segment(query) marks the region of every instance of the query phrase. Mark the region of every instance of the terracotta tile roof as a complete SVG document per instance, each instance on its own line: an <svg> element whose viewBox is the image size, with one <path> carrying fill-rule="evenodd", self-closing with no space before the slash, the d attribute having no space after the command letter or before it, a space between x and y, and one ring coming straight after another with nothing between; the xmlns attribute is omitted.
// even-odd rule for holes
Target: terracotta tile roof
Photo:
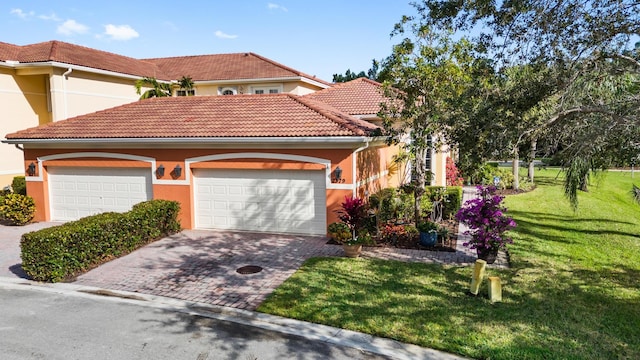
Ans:
<svg viewBox="0 0 640 360"><path fill-rule="evenodd" d="M190 76L194 81L211 80L251 79L266 78L295 77L305 77L328 85L332 85L324 80L317 79L313 76L309 75L253 53L235 53L231 54L202 55L145 59L144 60L157 65L169 79L176 80L184 76Z"/></svg>
<svg viewBox="0 0 640 360"><path fill-rule="evenodd" d="M20 46L2 42L0 42L0 60L17 60L18 53L20 49Z"/></svg>
<svg viewBox="0 0 640 360"><path fill-rule="evenodd" d="M159 69L155 64L120 55L90 48L58 41L50 41L22 46L17 46L18 50L17 53L11 54L14 58L0 56L0 60L16 60L22 63L33 63L53 61L68 64L88 67L96 69L111 71L129 75L155 77L160 78L162 74Z"/></svg>
<svg viewBox="0 0 640 360"><path fill-rule="evenodd" d="M372 134L379 128L372 124L345 114L326 104L291 94L270 94L265 95L207 96L153 98L20 131L6 135L6 139L68 139L91 138L186 138L229 137L308 137L331 136L364 136Z"/></svg>
<svg viewBox="0 0 640 360"><path fill-rule="evenodd" d="M348 82L335 84L333 87L321 90L304 96L304 97L324 102L343 112L353 115L364 115L377 114L380 110L380 104L386 100L382 92L382 84L365 78L359 78Z"/></svg>
<svg viewBox="0 0 640 360"><path fill-rule="evenodd" d="M154 77L161 80L177 80L184 76L190 76L194 81L243 79L257 79L291 77L305 77L329 86L332 84L325 81L306 74L253 53L222 54L145 59L137 59L86 47L59 41L50 41L21 46L0 42L0 61L7 60L14 60L23 63L34 63L51 61L138 76Z"/></svg>

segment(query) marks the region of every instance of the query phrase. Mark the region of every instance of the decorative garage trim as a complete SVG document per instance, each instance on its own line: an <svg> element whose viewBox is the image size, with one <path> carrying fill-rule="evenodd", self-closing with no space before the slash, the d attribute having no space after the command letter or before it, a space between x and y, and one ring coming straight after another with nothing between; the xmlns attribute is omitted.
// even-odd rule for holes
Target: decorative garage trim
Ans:
<svg viewBox="0 0 640 360"><path fill-rule="evenodd" d="M299 155L275 153L262 153L247 152L243 153L233 153L210 155L191 158L185 160L186 167L189 168L192 163L211 161L245 158L273 159L304 162L320 164L325 167L325 181L327 189L352 190L355 192L355 184L336 184L331 182L331 163L328 159ZM184 183L189 184L190 182L189 178L190 176L189 171L186 171Z"/></svg>
<svg viewBox="0 0 640 360"><path fill-rule="evenodd" d="M295 161L319 164L323 165L325 169L326 183L326 189L343 190L352 190L355 194L356 188L356 183L346 184L331 183L331 161L327 159L300 155L273 153L264 153L244 152L242 153L233 153L209 155L190 158L185 159L185 168L190 169L191 164L201 162L246 158L271 159ZM154 176L154 172L157 166L156 159L151 157L118 153L92 152L76 152L43 156L37 158L38 166L38 176L25 176L26 181L43 182L43 161L88 157L109 158L148 162L152 181L152 184L167 185L191 185L191 171L185 171L185 180L162 180L158 179Z"/></svg>
<svg viewBox="0 0 640 360"><path fill-rule="evenodd" d="M156 180L153 172L156 167L156 159L151 157L127 154L114 153L98 152L78 152L76 153L71 153L48 155L37 158L38 162L38 176L25 176L25 181L43 181L42 176L44 169L42 162L53 160L69 159L85 157L92 157L116 159L149 162L149 172L154 185L155 184L161 181L169 181L167 180Z"/></svg>
<svg viewBox="0 0 640 360"><path fill-rule="evenodd" d="M149 163L149 171L151 175L152 184L171 184L175 182L168 180L159 180L154 175L154 170L156 167L156 159L150 157L127 154L98 152L78 152L74 153L69 153L50 155L39 157L37 158L38 166L38 176L25 176L26 181L42 182L43 180L42 173L43 175L43 162L51 160L57 160L75 158L93 157L104 158L108 158L137 161L140 161Z"/></svg>

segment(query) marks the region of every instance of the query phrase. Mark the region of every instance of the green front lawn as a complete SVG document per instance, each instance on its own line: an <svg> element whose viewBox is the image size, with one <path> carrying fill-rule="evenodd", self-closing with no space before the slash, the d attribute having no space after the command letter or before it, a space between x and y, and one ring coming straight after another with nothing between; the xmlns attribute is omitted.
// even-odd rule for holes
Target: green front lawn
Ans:
<svg viewBox="0 0 640 360"><path fill-rule="evenodd" d="M516 243L510 247L512 268L507 270L488 269L489 275L502 277L504 302L492 305L486 298L486 282L480 297L466 295L472 269L428 264L411 264L392 261L336 258L312 258L259 307L259 311L368 333L476 358L507 359L596 359L640 359L640 206L631 201L630 191L632 182L629 173L610 173L595 183L589 193L580 194L580 208L575 214L563 197L557 170L539 172L539 187L534 192L507 197L506 204L519 225L512 233Z"/></svg>

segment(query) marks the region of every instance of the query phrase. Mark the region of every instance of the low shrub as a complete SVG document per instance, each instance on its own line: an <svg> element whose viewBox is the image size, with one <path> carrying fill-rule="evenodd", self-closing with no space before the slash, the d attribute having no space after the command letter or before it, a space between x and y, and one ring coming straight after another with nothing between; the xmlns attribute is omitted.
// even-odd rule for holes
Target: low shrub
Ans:
<svg viewBox="0 0 640 360"><path fill-rule="evenodd" d="M419 235L419 231L416 227L416 226L410 224L408 225L404 225L404 228L406 233L409 238L415 238Z"/></svg>
<svg viewBox="0 0 640 360"><path fill-rule="evenodd" d="M474 178L477 184L490 185L496 185L494 182L494 178L499 177L499 182L497 185L498 188L504 189L513 187L513 183L514 177L511 168L501 168L497 166L497 163L489 162L483 165L478 171Z"/></svg>
<svg viewBox="0 0 640 360"><path fill-rule="evenodd" d="M94 267L110 260L124 255L142 246L180 230L181 226L177 218L180 208L178 202L162 200L152 200L135 205L128 213L104 213L87 217L58 226L24 234L21 239L21 249L22 267L31 278L38 281L56 282L71 278Z"/></svg>
<svg viewBox="0 0 640 360"><path fill-rule="evenodd" d="M453 218L462 205L462 199L463 191L461 186L450 186L445 188L441 186L426 186L423 198L426 198L431 203L439 201L443 204L442 215L443 219L448 219Z"/></svg>
<svg viewBox="0 0 640 360"><path fill-rule="evenodd" d="M336 242L341 244L351 239L352 235L351 231L348 225L344 223L340 222L333 222L328 227L328 234L330 238Z"/></svg>
<svg viewBox="0 0 640 360"><path fill-rule="evenodd" d="M378 223L384 223L390 221L399 221L413 218L413 206L414 202L412 194L393 188L385 188L370 196L369 199L369 206L377 211Z"/></svg>
<svg viewBox="0 0 640 360"><path fill-rule="evenodd" d="M13 193L22 195L26 195L26 183L25 176L17 176L13 178L12 185L11 185Z"/></svg>
<svg viewBox="0 0 640 360"><path fill-rule="evenodd" d="M381 240L386 243L394 244L394 245L401 241L408 239L410 235L404 225L395 225L387 224L382 226L381 233Z"/></svg>
<svg viewBox="0 0 640 360"><path fill-rule="evenodd" d="M11 193L0 197L0 218L10 221L11 224L21 226L29 223L33 219L35 212L35 204L33 198L28 196L15 193Z"/></svg>

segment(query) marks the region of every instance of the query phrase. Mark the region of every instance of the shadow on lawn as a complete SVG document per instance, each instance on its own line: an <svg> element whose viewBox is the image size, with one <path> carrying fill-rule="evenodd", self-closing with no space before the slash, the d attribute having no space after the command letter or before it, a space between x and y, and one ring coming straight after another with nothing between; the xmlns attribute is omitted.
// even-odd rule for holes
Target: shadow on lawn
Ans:
<svg viewBox="0 0 640 360"><path fill-rule="evenodd" d="M575 241L564 237L549 235L549 230L554 230L560 232L569 232L592 235L611 235L626 236L640 239L640 235L635 233L613 230L609 230L612 224L633 225L633 223L606 219L574 219L546 214L532 212L516 211L509 210L508 214L514 218L519 225L515 231L521 234L537 238L542 238L556 242L569 243L575 243ZM587 223L592 226L601 228L597 230L584 229L579 225ZM556 224L549 223L550 221Z"/></svg>
<svg viewBox="0 0 640 360"><path fill-rule="evenodd" d="M459 352L469 356L484 358L570 358L574 357L595 358L635 358L640 355L636 322L640 317L638 299L622 300L600 290L608 285L592 279L600 274L563 273L553 274L536 269L532 271L490 270L492 274L502 276L505 302L492 305L486 298L486 282L479 297L467 295L471 269L427 264L404 264L392 261L367 260L371 275L356 276L343 270L335 272L336 259L316 258L308 261L303 267L300 274L293 277L265 302L261 310L370 333L424 346ZM638 275L636 269L627 269L628 279ZM485 333L476 337L475 332Z"/></svg>

